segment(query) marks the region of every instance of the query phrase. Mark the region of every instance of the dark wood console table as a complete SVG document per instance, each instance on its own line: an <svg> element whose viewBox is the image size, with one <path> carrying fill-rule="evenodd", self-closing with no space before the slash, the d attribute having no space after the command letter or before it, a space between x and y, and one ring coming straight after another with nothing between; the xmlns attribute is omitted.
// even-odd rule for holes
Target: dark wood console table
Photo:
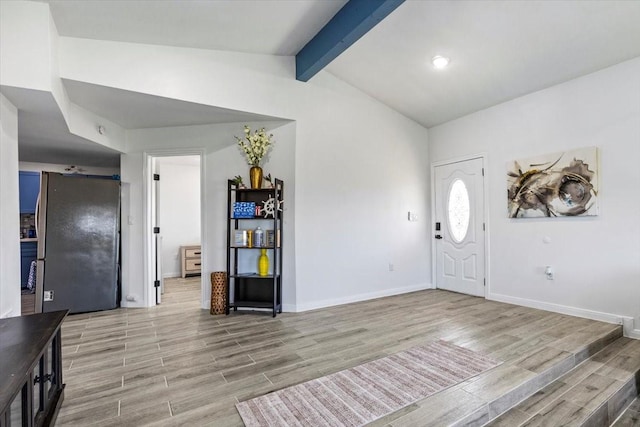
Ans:
<svg viewBox="0 0 640 427"><path fill-rule="evenodd" d="M60 327L68 311L58 311L4 319L0 319L0 427L30 427L49 426L54 424L63 399L64 387L62 375Z"/></svg>

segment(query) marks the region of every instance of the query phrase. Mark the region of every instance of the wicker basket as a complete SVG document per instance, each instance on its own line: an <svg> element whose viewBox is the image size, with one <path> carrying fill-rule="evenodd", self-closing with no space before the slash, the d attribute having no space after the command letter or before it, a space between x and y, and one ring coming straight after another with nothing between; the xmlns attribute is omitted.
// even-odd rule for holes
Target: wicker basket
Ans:
<svg viewBox="0 0 640 427"><path fill-rule="evenodd" d="M225 314L226 310L226 272L212 272L211 275L211 303L210 314L214 315L221 314Z"/></svg>

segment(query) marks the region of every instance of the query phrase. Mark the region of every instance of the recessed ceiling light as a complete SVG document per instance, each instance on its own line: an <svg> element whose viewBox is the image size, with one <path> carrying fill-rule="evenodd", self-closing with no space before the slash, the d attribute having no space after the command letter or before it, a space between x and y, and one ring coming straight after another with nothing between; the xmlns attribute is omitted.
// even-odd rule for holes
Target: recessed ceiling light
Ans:
<svg viewBox="0 0 640 427"><path fill-rule="evenodd" d="M442 69L446 68L449 64L450 63L450 59L446 57L438 55L432 58L432 62L433 66L437 69Z"/></svg>

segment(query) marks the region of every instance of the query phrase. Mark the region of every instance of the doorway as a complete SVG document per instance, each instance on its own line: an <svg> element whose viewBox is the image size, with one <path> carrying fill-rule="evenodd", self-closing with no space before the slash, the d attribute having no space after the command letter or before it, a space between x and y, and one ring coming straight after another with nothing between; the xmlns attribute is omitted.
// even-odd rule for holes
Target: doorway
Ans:
<svg viewBox="0 0 640 427"><path fill-rule="evenodd" d="M478 296L485 297L486 273L486 231L484 187L484 157L476 157L463 160L435 165L433 169L434 209L435 283L437 288Z"/></svg>
<svg viewBox="0 0 640 427"><path fill-rule="evenodd" d="M152 286L150 297L150 305L165 303L173 303L188 304L200 306L202 298L202 231L201 216L202 196L201 185L201 155L172 155L150 156L150 223L151 227L150 264L150 279Z"/></svg>

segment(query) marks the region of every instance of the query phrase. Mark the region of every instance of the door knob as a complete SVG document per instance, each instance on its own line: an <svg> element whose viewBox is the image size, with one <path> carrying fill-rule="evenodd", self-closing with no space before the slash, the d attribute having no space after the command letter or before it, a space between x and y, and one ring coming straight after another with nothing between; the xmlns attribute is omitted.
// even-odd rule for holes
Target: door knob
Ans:
<svg viewBox="0 0 640 427"><path fill-rule="evenodd" d="M444 238L440 235L435 235L435 238L438 239L442 239Z"/></svg>

